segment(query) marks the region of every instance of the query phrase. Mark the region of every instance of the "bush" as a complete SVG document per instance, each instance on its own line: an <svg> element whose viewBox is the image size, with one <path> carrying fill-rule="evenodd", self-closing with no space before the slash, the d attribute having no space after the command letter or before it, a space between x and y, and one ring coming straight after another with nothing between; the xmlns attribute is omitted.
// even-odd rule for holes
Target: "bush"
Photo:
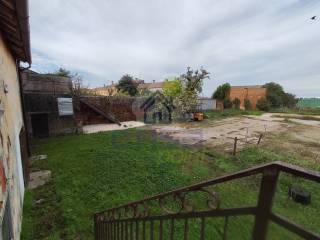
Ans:
<svg viewBox="0 0 320 240"><path fill-rule="evenodd" d="M232 102L234 106L235 109L240 109L240 106L241 102L239 98L235 98Z"/></svg>
<svg viewBox="0 0 320 240"><path fill-rule="evenodd" d="M271 107L271 105L269 101L265 98L260 98L262 99L259 99L256 106L259 110L264 111L269 111Z"/></svg>
<svg viewBox="0 0 320 240"><path fill-rule="evenodd" d="M227 109L232 108L232 104L233 105L231 101L229 100L231 99L226 99L223 101L223 105L225 109Z"/></svg>
<svg viewBox="0 0 320 240"><path fill-rule="evenodd" d="M249 99L245 99L244 102L245 111L246 110L252 110L252 104L250 100Z"/></svg>

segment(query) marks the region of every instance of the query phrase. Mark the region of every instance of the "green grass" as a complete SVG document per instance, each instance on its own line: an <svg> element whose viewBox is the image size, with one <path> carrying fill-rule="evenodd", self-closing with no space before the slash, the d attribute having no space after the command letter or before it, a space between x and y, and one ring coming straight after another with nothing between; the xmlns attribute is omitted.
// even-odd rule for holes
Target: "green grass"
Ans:
<svg viewBox="0 0 320 240"><path fill-rule="evenodd" d="M320 109L304 108L278 108L270 111L270 112L277 113L285 113L292 114L309 115L320 115Z"/></svg>
<svg viewBox="0 0 320 240"><path fill-rule="evenodd" d="M113 207L118 205L200 181L209 178L246 168L254 165L277 160L282 160L313 169L320 170L318 165L309 162L287 152L283 153L275 152L262 148L252 147L243 151L235 157L218 152L213 149L200 149L184 148L174 143L161 141L151 131L135 130L128 130L86 135L75 135L35 141L36 153L48 154L48 160L36 163L32 169L52 169L53 179L44 186L34 191L27 190L24 207L22 239L93 239L93 213ZM279 186L277 193L277 200L274 210L296 220L313 230L318 231L319 221L318 214L320 209L319 188L307 182L303 183L313 194L312 204L308 206L298 205L287 199L287 188L293 180L285 175L283 181ZM221 207L253 206L256 204L260 178L255 176L239 181L221 184L213 188L219 193L221 200ZM230 219L229 239L250 239L253 217L235 217ZM292 239L289 234L275 226L271 226L271 239ZM209 230L208 235L217 236L218 230L223 228L223 219L218 218L207 224L216 226ZM199 229L195 227L190 239L196 239ZM44 203L37 206L34 202L39 199L45 199Z"/></svg>

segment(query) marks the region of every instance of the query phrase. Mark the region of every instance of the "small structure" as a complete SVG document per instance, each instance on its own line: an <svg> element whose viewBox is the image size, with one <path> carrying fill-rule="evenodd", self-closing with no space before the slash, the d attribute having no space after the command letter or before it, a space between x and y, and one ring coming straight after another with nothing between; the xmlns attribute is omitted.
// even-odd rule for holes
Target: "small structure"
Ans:
<svg viewBox="0 0 320 240"><path fill-rule="evenodd" d="M162 93L158 91L155 91L151 96L146 99L140 107L140 109L142 109L144 113L144 122L146 123L167 122L171 122L172 120L172 112L174 109L174 107Z"/></svg>
<svg viewBox="0 0 320 240"><path fill-rule="evenodd" d="M198 100L198 106L199 110L205 111L206 110L216 110L217 108L217 101L218 100L207 97L199 97Z"/></svg>
<svg viewBox="0 0 320 240"><path fill-rule="evenodd" d="M230 91L228 94L229 99L232 101L237 97L240 101L240 109L244 109L245 107L245 100L249 100L251 103L253 109L255 109L257 103L259 99L266 97L267 89L260 85L255 85L257 86L231 86Z"/></svg>
<svg viewBox="0 0 320 240"><path fill-rule="evenodd" d="M47 74L40 74L30 70L27 70L22 73L22 82L23 94L25 102L26 122L29 136L36 137L46 137L75 132L76 128L73 111L72 86L71 78L58 76Z"/></svg>

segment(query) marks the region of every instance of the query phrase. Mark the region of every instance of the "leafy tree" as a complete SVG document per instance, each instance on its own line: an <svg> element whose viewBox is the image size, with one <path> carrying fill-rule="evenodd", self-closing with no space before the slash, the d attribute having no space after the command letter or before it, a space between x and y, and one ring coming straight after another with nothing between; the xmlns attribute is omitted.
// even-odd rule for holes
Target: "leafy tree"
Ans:
<svg viewBox="0 0 320 240"><path fill-rule="evenodd" d="M64 68L60 67L58 70L50 74L52 74L57 76L66 77L70 77L70 78L75 74L70 73L72 72Z"/></svg>
<svg viewBox="0 0 320 240"><path fill-rule="evenodd" d="M289 93L285 93L284 97L283 98L283 105L289 108L293 108L296 107L297 104L299 100L295 95Z"/></svg>
<svg viewBox="0 0 320 240"><path fill-rule="evenodd" d="M259 110L264 111L269 111L271 107L270 102L265 98L260 98L257 102L256 106Z"/></svg>
<svg viewBox="0 0 320 240"><path fill-rule="evenodd" d="M189 66L186 73L181 75L180 79L182 86L182 90L181 92L175 100L175 104L180 108L181 113L191 113L196 111L197 109L198 101L197 103L197 98L198 94L202 92L202 88L203 82L204 79L209 78L209 74L206 70L202 68L199 70L193 71Z"/></svg>
<svg viewBox="0 0 320 240"><path fill-rule="evenodd" d="M182 83L180 79L179 78L175 78L171 80L166 80L164 83L163 88L163 92L166 97L171 97L173 98L179 96L182 92Z"/></svg>
<svg viewBox="0 0 320 240"><path fill-rule="evenodd" d="M227 109L232 108L232 104L233 105L230 99L227 98L223 100L223 105L225 109Z"/></svg>
<svg viewBox="0 0 320 240"><path fill-rule="evenodd" d="M214 93L213 92L212 98L220 100L225 100L227 97L231 87L229 83L224 83L226 84L223 84L217 87L217 88Z"/></svg>
<svg viewBox="0 0 320 240"><path fill-rule="evenodd" d="M245 110L251 110L252 108L252 104L250 100L249 99L245 99L244 102Z"/></svg>
<svg viewBox="0 0 320 240"><path fill-rule="evenodd" d="M236 109L240 109L240 105L241 103L240 99L236 97L232 102L235 108Z"/></svg>
<svg viewBox="0 0 320 240"><path fill-rule="evenodd" d="M286 107L293 107L296 105L297 101L294 95L289 93L286 93L281 85L273 82L271 82L264 85L267 89L267 99L270 103L272 108L278 108L283 106Z"/></svg>
<svg viewBox="0 0 320 240"><path fill-rule="evenodd" d="M134 82L133 78L129 75L128 74L123 76L122 77L119 81L118 85L117 86L118 91L124 94L129 94L127 95L133 96L137 95L138 91L137 87L137 83Z"/></svg>

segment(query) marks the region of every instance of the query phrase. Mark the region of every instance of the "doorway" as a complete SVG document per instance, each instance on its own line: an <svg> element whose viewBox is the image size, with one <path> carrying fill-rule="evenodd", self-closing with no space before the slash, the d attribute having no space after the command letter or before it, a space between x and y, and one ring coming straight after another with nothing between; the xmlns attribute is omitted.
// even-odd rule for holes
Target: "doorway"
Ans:
<svg viewBox="0 0 320 240"><path fill-rule="evenodd" d="M38 138L50 137L49 136L48 118L48 114L44 113L42 114L32 114L31 116L31 120L33 137Z"/></svg>

